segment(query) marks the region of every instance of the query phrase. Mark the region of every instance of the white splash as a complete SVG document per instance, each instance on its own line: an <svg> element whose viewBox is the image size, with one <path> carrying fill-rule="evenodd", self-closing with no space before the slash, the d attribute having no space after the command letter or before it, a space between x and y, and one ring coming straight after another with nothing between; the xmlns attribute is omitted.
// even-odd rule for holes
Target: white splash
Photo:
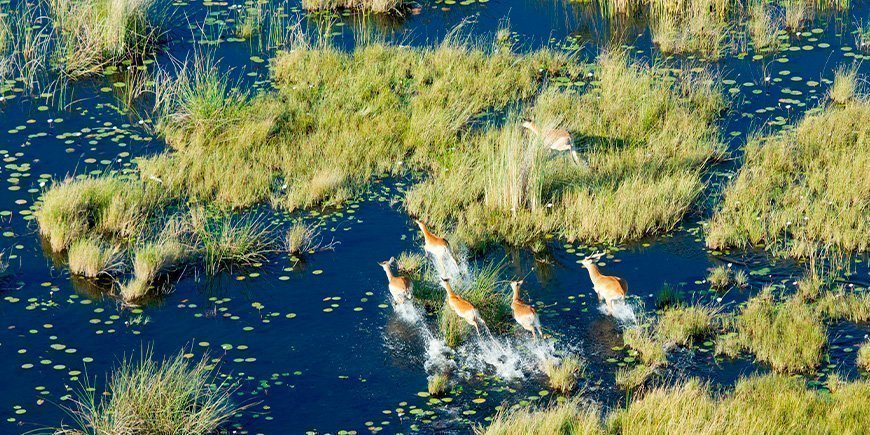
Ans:
<svg viewBox="0 0 870 435"><path fill-rule="evenodd" d="M454 286L460 287L471 282L468 265L464 254L460 254L458 261L450 251L446 249L437 253L432 253L430 257L438 275L436 278L448 278Z"/></svg>
<svg viewBox="0 0 870 435"><path fill-rule="evenodd" d="M622 325L627 327L637 324L637 317L633 306L624 300L613 301L613 312L611 313L605 303L599 304L599 311L603 314L610 315Z"/></svg>
<svg viewBox="0 0 870 435"><path fill-rule="evenodd" d="M401 304L394 304L394 310L400 319L411 325L422 324L423 318L419 308L414 305L412 301L408 300ZM420 326L425 328L425 324Z"/></svg>

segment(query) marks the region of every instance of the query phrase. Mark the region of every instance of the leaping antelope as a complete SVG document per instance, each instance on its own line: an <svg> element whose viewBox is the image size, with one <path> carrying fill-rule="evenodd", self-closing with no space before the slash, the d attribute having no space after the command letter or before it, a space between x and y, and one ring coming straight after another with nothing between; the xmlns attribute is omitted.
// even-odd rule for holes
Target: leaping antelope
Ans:
<svg viewBox="0 0 870 435"><path fill-rule="evenodd" d="M391 268L391 264L396 261L393 256L389 260L377 263L384 269L387 276L388 282L388 288L393 300L395 304L400 305L404 303L412 297L412 282L406 277L393 275Z"/></svg>
<svg viewBox="0 0 870 435"><path fill-rule="evenodd" d="M448 242L443 238L432 233L422 221L415 219L414 220L419 227L423 235L424 241L424 251L431 255L437 262L441 263L441 271L445 270L444 265L442 262L444 258L452 258Z"/></svg>
<svg viewBox="0 0 870 435"><path fill-rule="evenodd" d="M474 326L477 332L478 336L480 336L479 322L485 326L485 323L479 314L478 310L470 303L456 294L453 290L449 282L449 278L442 278L442 285L447 293L447 304L457 315L471 325Z"/></svg>
<svg viewBox="0 0 870 435"><path fill-rule="evenodd" d="M578 154L574 148L572 136L568 131L562 129L548 128L544 128L542 132L532 121L527 120L522 123L522 127L530 131L539 137L549 149L556 151L570 151L573 159L578 165L581 164Z"/></svg>
<svg viewBox="0 0 870 435"><path fill-rule="evenodd" d="M627 283L624 279L613 276L608 276L601 274L595 261L603 256L605 253L596 253L583 259L581 263L588 271L591 280L599 301L604 300L607 305L609 313L613 315L613 300L624 299L628 289Z"/></svg>
<svg viewBox="0 0 870 435"><path fill-rule="evenodd" d="M535 309L521 300L519 295L521 286L524 281L511 281L510 284L513 294L511 305L514 319L526 330L532 332L533 338L537 338L538 335L543 336L539 319Z"/></svg>

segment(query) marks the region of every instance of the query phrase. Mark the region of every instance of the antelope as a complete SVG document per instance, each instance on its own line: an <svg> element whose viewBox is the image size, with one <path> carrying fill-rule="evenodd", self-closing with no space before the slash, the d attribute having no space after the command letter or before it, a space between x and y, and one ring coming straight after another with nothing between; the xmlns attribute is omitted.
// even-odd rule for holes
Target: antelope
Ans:
<svg viewBox="0 0 870 435"><path fill-rule="evenodd" d="M484 325L486 324L481 317L477 309L470 303L456 294L453 290L449 282L449 278L442 278L442 285L447 293L447 304L456 314L470 325L474 326L477 332L478 336L480 336L479 322Z"/></svg>
<svg viewBox="0 0 870 435"><path fill-rule="evenodd" d="M531 120L526 120L522 123L522 127L537 135L549 149L556 151L570 151L573 159L578 165L582 163L573 145L573 140L571 134L567 131L562 129L546 128L541 131Z"/></svg>
<svg viewBox="0 0 870 435"><path fill-rule="evenodd" d="M510 284L513 294L511 305L514 319L526 330L532 332L533 338L537 338L538 335L543 336L539 319L535 309L521 300L519 295L521 286L524 281L511 281Z"/></svg>
<svg viewBox="0 0 870 435"><path fill-rule="evenodd" d="M444 268L444 264L442 262L445 257L448 257L452 259L448 242L444 239L430 232L426 225L422 221L415 219L414 221L419 227L423 235L424 241L424 251L431 255L440 265L443 272Z"/></svg>
<svg viewBox="0 0 870 435"><path fill-rule="evenodd" d="M389 260L378 263L384 270L387 276L388 284L388 288L393 300L396 305L401 305L411 298L413 285L407 277L400 276L396 276L392 273L391 264L396 261L393 256Z"/></svg>
<svg viewBox="0 0 870 435"><path fill-rule="evenodd" d="M599 301L605 300L609 313L613 315L613 300L624 299L628 288L626 281L621 278L613 276L608 276L601 274L595 261L603 256L605 253L596 253L583 259L581 263L588 271L594 290L597 294Z"/></svg>

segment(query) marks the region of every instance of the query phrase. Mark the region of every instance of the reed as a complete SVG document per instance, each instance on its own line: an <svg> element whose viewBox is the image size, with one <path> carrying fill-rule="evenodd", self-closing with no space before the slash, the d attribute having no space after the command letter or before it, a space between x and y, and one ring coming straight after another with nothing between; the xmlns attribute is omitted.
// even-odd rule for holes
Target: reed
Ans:
<svg viewBox="0 0 870 435"><path fill-rule="evenodd" d="M730 284L731 280L731 273L730 268L722 265L709 269L707 277L707 282L715 289L720 289L724 288Z"/></svg>
<svg viewBox="0 0 870 435"><path fill-rule="evenodd" d="M706 228L706 245L717 250L729 247L744 248L761 245L779 255L803 258L815 255L866 251L868 244L866 211L870 206L870 180L856 175L870 164L870 150L864 127L870 120L870 102L864 97L840 106L828 106L804 117L795 128L776 135L750 141L746 146L745 163L737 176L726 189L724 199Z"/></svg>
<svg viewBox="0 0 870 435"><path fill-rule="evenodd" d="M778 19L772 15L771 9L761 2L751 2L748 11L749 19L747 24L750 38L756 51L762 53L776 52L779 49L780 41L778 37L780 24ZM785 18L788 19L788 14Z"/></svg>
<svg viewBox="0 0 870 435"><path fill-rule="evenodd" d="M94 388L86 383L67 409L74 422L74 426L57 428L57 433L105 434L136 433L174 433L197 434L213 433L245 407L236 405L232 401L237 385L219 378L205 358L193 363L180 354L160 361L155 361L150 351L144 354L139 361L124 359L119 367L113 371L102 394L98 396Z"/></svg>
<svg viewBox="0 0 870 435"><path fill-rule="evenodd" d="M787 0L783 6L784 12L784 22L788 30L795 32L802 30L805 23L812 19L813 9L807 0Z"/></svg>

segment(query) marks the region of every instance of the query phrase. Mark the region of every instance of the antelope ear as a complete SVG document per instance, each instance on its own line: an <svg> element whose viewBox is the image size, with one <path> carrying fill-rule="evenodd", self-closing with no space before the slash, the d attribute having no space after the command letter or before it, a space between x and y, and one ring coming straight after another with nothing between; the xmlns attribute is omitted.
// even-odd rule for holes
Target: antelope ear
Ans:
<svg viewBox="0 0 870 435"><path fill-rule="evenodd" d="M391 262L396 262L396 258L395 257L391 257L388 262L393 263Z"/></svg>
<svg viewBox="0 0 870 435"><path fill-rule="evenodd" d="M517 285L522 285L524 284L524 280L518 280L520 281L516 281Z"/></svg>

